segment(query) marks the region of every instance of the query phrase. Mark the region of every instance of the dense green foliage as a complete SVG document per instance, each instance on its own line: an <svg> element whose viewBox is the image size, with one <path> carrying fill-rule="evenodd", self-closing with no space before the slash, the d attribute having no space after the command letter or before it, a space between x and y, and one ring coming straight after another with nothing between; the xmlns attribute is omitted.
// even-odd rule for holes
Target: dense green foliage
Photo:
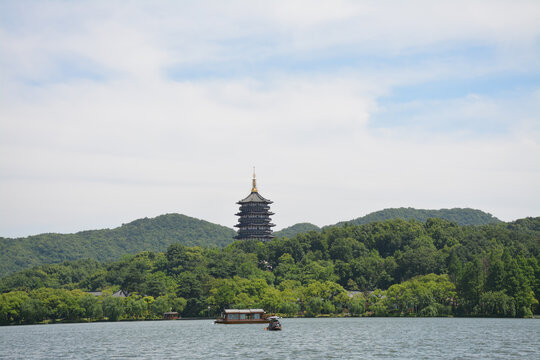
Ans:
<svg viewBox="0 0 540 360"><path fill-rule="evenodd" d="M113 229L84 231L73 234L44 234L15 239L0 238L0 276L41 264L56 264L64 261L89 258L101 261L115 260L126 254L133 254L143 251L165 251L170 244L181 243L187 246L223 247L231 243L235 234L234 230L205 221L177 214L169 214L150 219L140 219ZM426 221L428 217L440 217L464 225L477 225L498 222L497 218L478 210L466 209L434 210L421 210L400 208L383 210L349 222L356 225L396 218ZM300 233L321 230L315 224L300 223L274 233L278 237L293 237ZM339 227L345 223L338 223Z"/></svg>
<svg viewBox="0 0 540 360"><path fill-rule="evenodd" d="M231 229L205 221L178 214L167 214L150 219L146 218L137 220L113 229L85 231L72 234L45 234L15 239L0 238L0 276L36 265L59 263L63 261L90 258L102 261L119 259L124 254L134 254L144 250L159 251L165 251L170 244L181 243L187 246L215 246L222 247L232 242L235 232Z"/></svg>
<svg viewBox="0 0 540 360"><path fill-rule="evenodd" d="M61 264L35 267L0 279L0 323L33 323L44 319L69 320L106 318L110 320L156 318L164 311L177 310L184 316L203 316L219 314L224 308L263 308L267 311L290 315L312 316L330 314L393 316L484 316L527 317L539 312L538 301L540 294L540 218L527 218L515 222L478 226L460 226L455 223L439 219L429 219L425 222L397 219L356 226L348 225L300 234L293 238L281 238L265 243L251 240L233 243L222 249L195 247L173 244L164 253L146 252L124 256L120 261L101 263L91 260L68 261ZM122 288L132 294L129 298L91 297L83 292L102 290L108 294Z"/></svg>
<svg viewBox="0 0 540 360"><path fill-rule="evenodd" d="M283 229L279 231L274 232L274 236L277 237L286 237L291 238L301 233L305 233L311 231L321 231L321 229L317 226L313 224L309 223L299 223Z"/></svg>
<svg viewBox="0 0 540 360"><path fill-rule="evenodd" d="M391 208L377 211L356 219L336 224L337 226L341 226L345 224L356 225L362 225L377 221L381 221L393 219L415 220L423 222L430 218L438 218L454 222L460 225L482 225L496 223L501 221L493 216L480 210L465 208L458 208L434 210L407 208L401 208Z"/></svg>
<svg viewBox="0 0 540 360"><path fill-rule="evenodd" d="M45 320L80 321L84 319L88 321L97 320L105 318L112 321L120 320L120 318L137 320L142 319L161 319L164 312L172 310L182 312L186 304L186 300L172 295L161 296L156 298L149 296L132 295L126 298L114 297L109 292L103 296L98 297L79 290L40 288L29 292L14 291L0 295L0 324L23 323L37 323Z"/></svg>
<svg viewBox="0 0 540 360"><path fill-rule="evenodd" d="M409 208L390 208L370 213L371 214L348 221L340 222L334 225L325 226L325 227L349 225L364 225L372 222L389 220L394 219L415 220L423 222L430 218L438 218L454 222L460 225L481 225L498 223L500 220L493 216L480 210L465 208L463 209L459 208L435 210L429 210ZM305 233L311 231L321 231L321 228L311 223L299 223L273 233L277 237L286 237L291 238L301 233Z"/></svg>

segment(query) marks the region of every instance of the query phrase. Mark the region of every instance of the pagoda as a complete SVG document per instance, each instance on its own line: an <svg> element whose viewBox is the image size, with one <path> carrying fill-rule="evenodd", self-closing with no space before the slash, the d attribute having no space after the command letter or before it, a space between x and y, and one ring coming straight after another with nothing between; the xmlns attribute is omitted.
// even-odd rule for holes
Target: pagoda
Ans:
<svg viewBox="0 0 540 360"><path fill-rule="evenodd" d="M245 198L237 202L240 207L240 211L235 215L239 216L239 223L234 226L238 228L237 236L234 238L240 240L253 239L257 239L264 242L268 241L274 238L271 228L275 226L271 221L270 216L275 214L270 211L269 204L273 203L273 202L261 196L258 192L256 185L256 181L255 172L253 173L252 188L251 193Z"/></svg>

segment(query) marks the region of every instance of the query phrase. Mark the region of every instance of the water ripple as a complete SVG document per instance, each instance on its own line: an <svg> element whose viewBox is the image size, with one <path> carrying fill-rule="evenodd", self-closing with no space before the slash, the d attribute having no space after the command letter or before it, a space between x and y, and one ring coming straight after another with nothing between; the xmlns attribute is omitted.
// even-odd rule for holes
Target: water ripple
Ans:
<svg viewBox="0 0 540 360"><path fill-rule="evenodd" d="M185 321L160 321L43 325L0 327L0 359L59 359L92 359L99 358L122 359L153 359L157 358L200 359L394 359L527 359L540 358L540 345L538 341L540 320L509 319L423 318L356 318L352 319L283 319L284 330L280 332L264 332L264 324L252 325L217 325L209 320Z"/></svg>

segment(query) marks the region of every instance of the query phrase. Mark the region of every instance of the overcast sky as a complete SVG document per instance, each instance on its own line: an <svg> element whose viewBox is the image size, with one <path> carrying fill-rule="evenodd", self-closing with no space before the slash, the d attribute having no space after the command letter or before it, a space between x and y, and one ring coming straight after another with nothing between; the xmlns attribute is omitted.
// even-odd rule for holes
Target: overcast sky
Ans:
<svg viewBox="0 0 540 360"><path fill-rule="evenodd" d="M252 167L256 165L259 193L272 200L276 230L303 221L323 226L390 207L440 208L467 207L481 209L505 221L540 215L540 1L528 1L248 1L0 1L0 236L17 237L46 232L73 232L89 229L112 228L136 219L168 213L180 213L233 227L238 200L250 194Z"/></svg>

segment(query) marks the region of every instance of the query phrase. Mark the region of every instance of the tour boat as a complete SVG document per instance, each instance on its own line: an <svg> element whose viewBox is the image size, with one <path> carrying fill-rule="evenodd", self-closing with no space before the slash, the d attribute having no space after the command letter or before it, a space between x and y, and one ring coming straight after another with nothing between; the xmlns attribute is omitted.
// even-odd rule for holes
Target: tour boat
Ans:
<svg viewBox="0 0 540 360"><path fill-rule="evenodd" d="M268 326L268 327L265 328L265 330L274 331L280 331L282 330L282 326L279 320L281 318L277 316L271 316L267 318L270 322Z"/></svg>
<svg viewBox="0 0 540 360"><path fill-rule="evenodd" d="M215 320L215 323L228 324L255 324L268 323L270 322L265 315L265 311L262 309L225 309L222 315L222 317Z"/></svg>

